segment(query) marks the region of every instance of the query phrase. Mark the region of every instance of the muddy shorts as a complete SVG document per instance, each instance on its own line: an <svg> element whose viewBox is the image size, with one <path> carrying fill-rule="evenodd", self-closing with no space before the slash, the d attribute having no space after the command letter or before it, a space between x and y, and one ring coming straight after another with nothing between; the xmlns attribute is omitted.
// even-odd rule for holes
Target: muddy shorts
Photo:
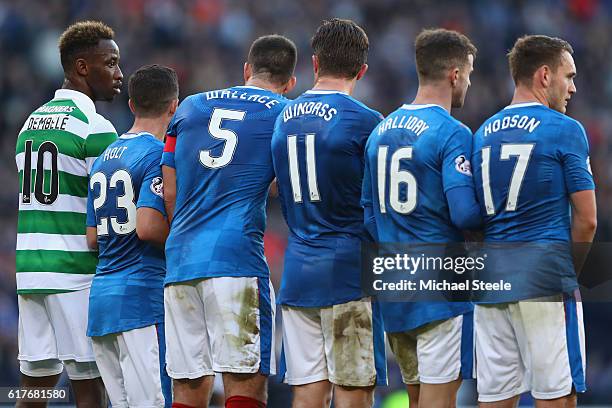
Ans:
<svg viewBox="0 0 612 408"><path fill-rule="evenodd" d="M324 380L328 380L335 385L361 387L386 384L386 364L384 350L384 334L381 320L373 312L374 303L368 298L363 299L321 308L314 308L282 306L283 336L283 353L281 357L281 374L285 374L284 381L291 385L302 385Z"/></svg>
<svg viewBox="0 0 612 408"><path fill-rule="evenodd" d="M170 377L176 379L192 379L214 374L214 372L275 374L275 365L273 337L274 331L274 291L268 279L252 277L219 277L173 284L166 287L164 293L167 373Z"/></svg>
<svg viewBox="0 0 612 408"><path fill-rule="evenodd" d="M473 335L469 333L472 329L471 313L468 320L462 315L445 320L433 322L409 331L394 333L387 333L391 349L400 368L403 382L410 385L423 384L445 384L460 378L462 372L468 370L468 375L463 378L471 377L473 353Z"/></svg>

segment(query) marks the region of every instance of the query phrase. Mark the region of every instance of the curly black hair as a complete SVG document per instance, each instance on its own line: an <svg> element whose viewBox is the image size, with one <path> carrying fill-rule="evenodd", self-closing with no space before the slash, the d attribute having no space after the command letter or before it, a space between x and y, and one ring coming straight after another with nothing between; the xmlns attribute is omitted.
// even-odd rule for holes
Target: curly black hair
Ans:
<svg viewBox="0 0 612 408"><path fill-rule="evenodd" d="M59 42L59 47L61 63L65 71L69 70L74 59L81 54L97 46L100 40L112 40L114 37L114 30L100 21L89 21L79 21L69 26L60 37Z"/></svg>

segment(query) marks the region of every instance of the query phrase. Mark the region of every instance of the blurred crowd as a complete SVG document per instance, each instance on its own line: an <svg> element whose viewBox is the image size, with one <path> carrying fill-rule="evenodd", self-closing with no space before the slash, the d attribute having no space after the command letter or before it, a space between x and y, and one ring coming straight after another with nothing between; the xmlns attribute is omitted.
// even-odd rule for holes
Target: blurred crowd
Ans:
<svg viewBox="0 0 612 408"><path fill-rule="evenodd" d="M473 130L485 119L509 102L513 87L505 56L517 37L528 32L562 37L572 43L578 73L576 84L578 92L569 103L568 114L582 122L589 134L592 167L596 178L599 215L598 241L610 241L612 234L612 103L612 0L514 0L446 0L433 2L425 0L312 0L306 1L278 0L0 0L0 179L3 186L0 190L0 385L17 384L16 345L17 314L15 297L14 260L18 184L14 156L16 136L25 119L32 110L51 98L63 79L57 47L58 37L69 24L77 20L90 18L102 20L114 28L121 53L121 65L125 78L142 64L157 63L172 66L179 75L181 99L192 93L235 85L242 82L242 66L252 40L263 34L277 33L289 36L298 46L297 88L289 97L294 97L312 85L310 38L322 19L332 17L352 18L364 28L370 39L369 71L357 87L355 96L385 115L414 97L417 83L413 47L414 36L424 27L440 26L458 30L468 35L479 49L465 107L453 113ZM607 331L612 323L612 308L608 305L585 306L590 368L588 372L591 390L582 401L612 402L612 351L607 345ZM280 278L286 230L276 202L271 202L266 248L275 282ZM123 94L112 103L98 103L98 109L122 132L129 128L131 122L125 86Z"/></svg>

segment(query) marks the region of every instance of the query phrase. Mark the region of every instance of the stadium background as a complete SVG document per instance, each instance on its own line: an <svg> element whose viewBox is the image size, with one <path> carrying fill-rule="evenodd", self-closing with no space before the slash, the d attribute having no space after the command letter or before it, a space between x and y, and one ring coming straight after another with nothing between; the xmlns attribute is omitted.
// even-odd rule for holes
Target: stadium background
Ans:
<svg viewBox="0 0 612 408"><path fill-rule="evenodd" d="M612 0L516 1L436 1L376 0L297 1L289 0L242 1L206 0L88 0L0 0L0 199L0 386L18 385L17 344L17 315L14 261L18 188L14 151L17 133L29 113L51 97L63 81L57 48L58 37L66 26L79 19L92 18L99 19L114 27L121 52L121 67L126 79L140 65L155 63L169 65L178 71L182 98L198 91L222 88L241 83L243 62L253 39L262 34L280 33L292 39L298 47L297 88L289 97L295 97L312 85L310 37L322 19L334 16L355 19L366 31L370 39L369 71L357 87L355 96L385 115L414 96L417 84L412 42L422 27L439 26L458 30L470 36L479 50L465 108L453 113L473 130L485 119L509 102L513 87L504 55L517 37L527 32L560 36L573 44L578 72L576 83L578 91L569 104L568 114L584 123L590 139L592 167L596 178L599 213L598 241L609 242L612 234L612 88ZM585 304L588 359L587 379L590 391L580 398L581 404L612 404L612 349L609 344L612 324L612 304ZM281 276L286 230L276 199L269 204L266 251L276 287ZM127 131L132 120L127 104L127 85L113 103L97 103L100 112L112 121L119 132ZM392 406L382 401L394 390L401 389L398 369L390 358L390 387L378 389L377 406ZM288 407L289 391L285 385L272 385L269 407ZM471 381L462 387L460 400L467 404L474 402L474 387Z"/></svg>

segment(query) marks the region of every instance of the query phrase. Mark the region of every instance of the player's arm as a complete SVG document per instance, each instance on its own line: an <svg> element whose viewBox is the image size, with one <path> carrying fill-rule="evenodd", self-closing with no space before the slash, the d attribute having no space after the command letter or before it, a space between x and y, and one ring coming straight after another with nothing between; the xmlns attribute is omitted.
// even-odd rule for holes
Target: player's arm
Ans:
<svg viewBox="0 0 612 408"><path fill-rule="evenodd" d="M97 235L97 221L95 215L95 211L93 203L94 199L94 191L90 188L88 190L87 204L86 221L86 237L87 245L90 250L98 250Z"/></svg>
<svg viewBox="0 0 612 408"><path fill-rule="evenodd" d="M561 150L561 158L566 186L570 199L572 210L572 219L571 230L574 264L576 272L580 272L590 249L590 244L593 240L597 226L597 216L595 192L595 187L589 163L589 150L587 137L583 127L579 123L575 122L567 126L562 133Z"/></svg>
<svg viewBox="0 0 612 408"><path fill-rule="evenodd" d="M163 165L162 170L164 189L164 204L166 212L168 216L168 222L171 223L173 218L174 211L176 202L176 171L173 167Z"/></svg>
<svg viewBox="0 0 612 408"><path fill-rule="evenodd" d="M161 149L153 151L149 154L150 158L140 189L137 205L137 209L136 232L140 240L148 242L158 246L163 247L169 232L169 224L166 218L166 214L164 202L165 188L162 177L160 162L162 153Z"/></svg>
<svg viewBox="0 0 612 408"><path fill-rule="evenodd" d="M164 247L169 231L168 223L163 214L156 209L148 207L141 207L137 209L136 232L140 240L148 242L160 247Z"/></svg>
<svg viewBox="0 0 612 408"><path fill-rule="evenodd" d="M589 243L593 241L597 226L597 214L595 193L594 190L586 190L576 192L570 195L571 204L572 206L572 222L571 229L572 241L576 243Z"/></svg>
<svg viewBox="0 0 612 408"><path fill-rule="evenodd" d="M361 205L364 210L364 225L371 238L375 241L379 241L378 236L372 201L371 173L367 157L366 155L365 162L364 173L362 187Z"/></svg>
<svg viewBox="0 0 612 408"><path fill-rule="evenodd" d="M460 186L451 189L446 192L446 197L449 208L450 215L452 223L458 228L462 230L472 230L480 228L482 224L482 220L479 203L477 202L475 189L473 187L465 186Z"/></svg>
<svg viewBox="0 0 612 408"><path fill-rule="evenodd" d="M480 228L482 221L471 169L472 133L466 128L462 126L452 134L443 148L442 155L443 160L442 169L442 175L444 190L452 223L461 230L472 230Z"/></svg>
<svg viewBox="0 0 612 408"><path fill-rule="evenodd" d="M164 189L164 203L165 211L167 215L169 224L171 224L173 218L176 202L176 169L175 164L176 132L174 118L169 127L169 131L166 137L165 143L161 160L161 167Z"/></svg>
<svg viewBox="0 0 612 408"><path fill-rule="evenodd" d="M88 248L92 250L96 250L98 249L97 238L97 228L95 227L89 227L89 225L86 229L86 237Z"/></svg>

